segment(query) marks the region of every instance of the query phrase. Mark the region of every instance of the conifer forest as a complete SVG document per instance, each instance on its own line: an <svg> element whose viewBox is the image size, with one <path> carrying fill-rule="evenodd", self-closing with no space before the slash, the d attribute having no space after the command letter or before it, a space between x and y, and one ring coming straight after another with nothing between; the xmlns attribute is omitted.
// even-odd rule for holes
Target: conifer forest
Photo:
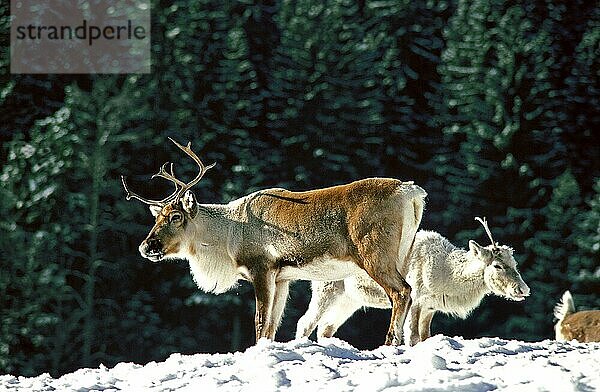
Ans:
<svg viewBox="0 0 600 392"><path fill-rule="evenodd" d="M169 182L149 179L165 161L174 162L177 174L190 179L196 166L167 139L191 144L205 163L217 163L194 189L200 203L225 203L259 189L277 187L304 191L376 176L415 181L429 193L421 228L438 231L457 245L466 248L470 239L489 244L485 231L473 218L486 216L496 241L513 247L520 272L531 289L531 296L519 303L489 295L467 320L438 315L431 332L468 337L494 336L534 341L554 338L552 309L566 289L572 291L578 309L600 309L600 7L596 1L522 0L155 0L151 2L152 66L150 74L10 74L10 26L8 1L0 7L0 374L57 376L81 367L162 360L172 353L226 352L243 350L254 344L254 291L245 281L224 295L207 294L196 288L185 261L150 262L139 255L138 246L155 222L146 205L126 199L119 177L124 174L136 192L158 200L171 193ZM390 311L369 309L357 312L336 335L361 349L383 345ZM278 341L293 340L297 319L306 311L310 297L310 282L297 281L292 286Z"/></svg>

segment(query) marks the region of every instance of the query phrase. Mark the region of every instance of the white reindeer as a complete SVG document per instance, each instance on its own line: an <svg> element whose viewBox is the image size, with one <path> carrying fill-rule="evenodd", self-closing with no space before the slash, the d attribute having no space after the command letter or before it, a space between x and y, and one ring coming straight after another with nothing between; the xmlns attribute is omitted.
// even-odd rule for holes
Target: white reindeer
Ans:
<svg viewBox="0 0 600 392"><path fill-rule="evenodd" d="M485 295L493 294L517 301L523 301L530 291L518 272L511 248L494 242L486 221L476 218L484 227L492 243L484 248L471 239L468 251L454 246L446 238L435 232L422 230L417 233L409 261L400 272L404 276L411 287L411 296L412 302L406 324L405 336L410 336L409 344L413 345L428 338L430 334L430 326L432 318L437 311L464 318L479 305ZM331 337L344 322L360 307L390 308L390 302L384 291L364 272L343 280L327 282L319 281L312 281L312 296L308 311L298 322L296 337L308 337L318 325L318 337Z"/></svg>
<svg viewBox="0 0 600 392"><path fill-rule="evenodd" d="M600 310L589 310L576 312L575 305L571 293L566 290L561 299L554 309L554 315L558 320L555 326L556 340L563 341L576 340L580 342L600 342Z"/></svg>

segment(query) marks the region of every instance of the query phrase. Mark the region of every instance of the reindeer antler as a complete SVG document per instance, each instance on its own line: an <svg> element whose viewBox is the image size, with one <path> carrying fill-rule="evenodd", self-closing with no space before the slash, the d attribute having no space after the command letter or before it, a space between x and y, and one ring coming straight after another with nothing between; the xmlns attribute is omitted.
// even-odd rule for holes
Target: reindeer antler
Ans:
<svg viewBox="0 0 600 392"><path fill-rule="evenodd" d="M187 183L183 183L182 188L178 192L174 200L178 201L185 193L188 190L197 183L198 183L207 171L216 165L216 162L208 166L205 166L200 159L191 149L191 142L188 142L187 146L183 146L171 138L169 138L172 142L194 160L199 167L199 172L194 179Z"/></svg>
<svg viewBox="0 0 600 392"><path fill-rule="evenodd" d="M177 179L174 174L173 168L173 164L169 162L166 162L166 163L162 165L158 172L154 174L151 178L160 177L168 180L173 182L177 188L180 186L184 186L185 184L184 182ZM168 173L167 170L166 172L165 167L170 164L170 168Z"/></svg>
<svg viewBox="0 0 600 392"><path fill-rule="evenodd" d="M188 142L187 146L184 146L169 137L172 142L194 160L200 168L199 172L193 180L187 183L176 178L174 172L172 163L167 162L161 166L158 172L150 178L161 177L174 183L175 189L172 194L161 200L153 200L145 198L131 191L126 184L125 177L121 175L121 180L125 190L127 192L126 199L128 200L134 198L146 204L162 207L170 202L177 201L193 186L198 183L205 173L208 170L216 165L216 162L206 167L201 161L197 155L191 150L191 142ZM167 165L169 165L169 171L166 170Z"/></svg>
<svg viewBox="0 0 600 392"><path fill-rule="evenodd" d="M150 205L159 206L161 207L165 205L161 203L166 199L160 200L153 200L145 198L131 191L128 187L126 183L125 176L121 175L121 181L126 192L127 192L126 197L127 201L133 198L143 202L144 203Z"/></svg>
<svg viewBox="0 0 600 392"><path fill-rule="evenodd" d="M494 247L497 247L498 245L494 240L492 236L491 232L488 226L487 221L485 217L482 219L478 217L476 217L475 220L480 222L484 228L491 242Z"/></svg>

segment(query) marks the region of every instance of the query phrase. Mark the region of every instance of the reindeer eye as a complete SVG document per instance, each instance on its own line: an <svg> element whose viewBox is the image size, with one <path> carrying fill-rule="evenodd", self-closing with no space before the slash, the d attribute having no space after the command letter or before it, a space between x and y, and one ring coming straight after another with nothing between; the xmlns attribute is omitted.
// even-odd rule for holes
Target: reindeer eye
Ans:
<svg viewBox="0 0 600 392"><path fill-rule="evenodd" d="M502 270L503 268L502 266L498 264L494 264L494 267L499 270Z"/></svg>
<svg viewBox="0 0 600 392"><path fill-rule="evenodd" d="M171 214L170 218L170 222L177 222L182 220L182 215L179 213L173 213L175 214Z"/></svg>

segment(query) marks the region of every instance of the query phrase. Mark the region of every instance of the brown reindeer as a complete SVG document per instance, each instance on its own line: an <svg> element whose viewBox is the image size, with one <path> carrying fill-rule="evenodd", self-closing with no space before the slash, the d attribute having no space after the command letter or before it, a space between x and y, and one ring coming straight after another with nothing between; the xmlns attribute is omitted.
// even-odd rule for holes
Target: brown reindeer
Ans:
<svg viewBox="0 0 600 392"><path fill-rule="evenodd" d="M575 305L571 293L567 290L563 295L560 302L554 307L554 315L558 320L555 326L556 340L565 341L576 340L580 342L600 342L600 310L592 310L576 312Z"/></svg>
<svg viewBox="0 0 600 392"><path fill-rule="evenodd" d="M356 181L349 184L302 192L293 192L278 188L261 190L226 204L198 204L190 188L197 183L211 166L205 166L191 149L191 145L183 146L171 139L176 145L196 162L200 171L193 180L187 183L175 178L172 165L168 172L166 163L154 177L161 177L174 183L176 188L173 194L161 200L149 200L131 192L122 178L128 199L135 198L149 205L156 221L149 234L138 248L142 256L153 261L169 258L187 259L194 279L199 287L208 292L221 293L233 287L239 279L249 280L254 285L256 304L255 330L257 340L262 337L273 339L281 319L288 294L289 282L297 279L330 281L343 279L363 270L383 288L392 303L391 323L386 338L386 344L401 344L404 319L410 303L410 287L398 271L410 252L422 215L426 192L415 184L387 178L373 178Z"/></svg>

